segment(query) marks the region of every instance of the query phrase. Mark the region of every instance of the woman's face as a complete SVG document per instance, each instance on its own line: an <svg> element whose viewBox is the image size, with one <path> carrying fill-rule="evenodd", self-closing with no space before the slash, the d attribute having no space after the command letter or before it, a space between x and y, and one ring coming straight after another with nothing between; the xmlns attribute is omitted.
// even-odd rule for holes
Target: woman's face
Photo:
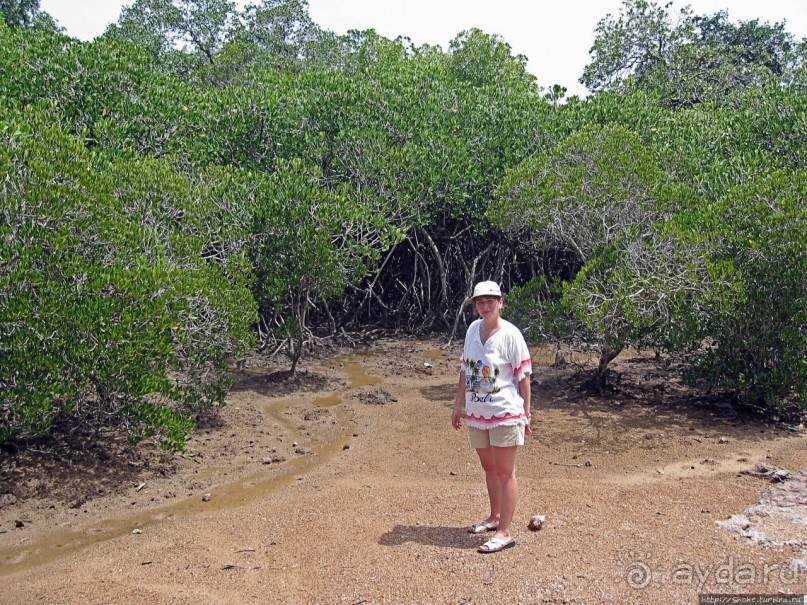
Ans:
<svg viewBox="0 0 807 605"><path fill-rule="evenodd" d="M480 296L475 299L475 305L478 315L484 319L498 316L503 305L503 301L501 298L493 296Z"/></svg>

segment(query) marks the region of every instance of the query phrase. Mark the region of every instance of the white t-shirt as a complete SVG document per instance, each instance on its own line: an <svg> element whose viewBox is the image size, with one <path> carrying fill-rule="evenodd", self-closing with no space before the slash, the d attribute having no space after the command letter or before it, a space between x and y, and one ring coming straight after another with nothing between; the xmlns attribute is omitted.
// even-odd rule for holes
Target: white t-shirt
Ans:
<svg viewBox="0 0 807 605"><path fill-rule="evenodd" d="M482 320L478 319L469 326L466 334L460 367L466 374L465 410L468 426L483 429L489 429L498 426L525 424L524 403L518 389L518 383L526 376L532 373L531 355L521 331L510 322L500 319L501 328L483 344L480 333Z"/></svg>

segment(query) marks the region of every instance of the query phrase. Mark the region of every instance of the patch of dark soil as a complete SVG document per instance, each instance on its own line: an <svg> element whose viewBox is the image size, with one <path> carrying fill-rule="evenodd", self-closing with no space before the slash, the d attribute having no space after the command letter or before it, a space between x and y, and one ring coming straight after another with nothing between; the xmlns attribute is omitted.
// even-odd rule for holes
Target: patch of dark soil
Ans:
<svg viewBox="0 0 807 605"><path fill-rule="evenodd" d="M641 374L626 372L617 369L619 378L617 391L618 395L636 400L646 400L648 396L648 386L659 401L673 405L700 408L710 416L730 419L738 423L765 424L798 424L805 420L805 411L792 401L784 403L776 409L762 405L753 405L742 401L732 392L705 388L687 384L682 377L683 369L676 367L665 368L646 361L637 365L641 370Z"/></svg>
<svg viewBox="0 0 807 605"><path fill-rule="evenodd" d="M375 388L375 389L359 391L356 395L357 398L364 403L370 405L385 405L390 403L397 402L397 399L386 390L382 388Z"/></svg>
<svg viewBox="0 0 807 605"><path fill-rule="evenodd" d="M161 451L156 444L147 441L132 447L123 431L107 427L99 430L62 423L48 437L32 437L15 441L13 448L5 447L0 458L0 506L35 499L50 500L71 508L78 508L96 496L120 493L123 487L148 477L169 475L174 470L174 457Z"/></svg>
<svg viewBox="0 0 807 605"><path fill-rule="evenodd" d="M704 411L710 416L742 423L768 423L797 425L807 420L807 411L800 405L798 396L792 396L775 408L763 405L753 405L739 400L734 392L723 391L687 384L683 378L683 368L656 362L651 356L628 356L618 358L610 364L603 381L599 384L593 378L596 365L592 362L577 364L574 379L581 381L581 391L604 400L628 400L656 403L669 407L681 406L687 410L699 409Z"/></svg>
<svg viewBox="0 0 807 605"><path fill-rule="evenodd" d="M431 401L440 401L452 406L457 390L457 382L440 385L427 387L420 389L420 393L427 399Z"/></svg>
<svg viewBox="0 0 807 605"><path fill-rule="evenodd" d="M233 383L231 390L236 392L247 391L253 391L268 396L286 396L293 393L325 391L333 389L334 383L333 379L319 373L311 371L298 371L293 375L288 371L277 371L269 373L261 372L252 374L248 369L241 372L232 373Z"/></svg>
<svg viewBox="0 0 807 605"><path fill-rule="evenodd" d="M330 410L323 408L317 408L306 411L302 418L307 422L320 421L324 419L330 419L332 416Z"/></svg>
<svg viewBox="0 0 807 605"><path fill-rule="evenodd" d="M226 423L222 417L218 408L212 408L200 411L194 418L197 430L209 430L220 429L226 426Z"/></svg>
<svg viewBox="0 0 807 605"><path fill-rule="evenodd" d="M740 405L731 393L711 393L686 384L678 368L661 366L648 357L628 357L614 360L606 375L606 388L598 393L592 387L592 377L596 366L595 362L573 364L573 366L536 368L532 382L534 392L541 406L569 410L577 407L588 412L599 406L605 409L640 410L650 424L666 418L672 421L683 418L707 425L717 424L752 425L786 428L788 424L797 425L805 420L803 410L788 423L783 423L782 415L764 409ZM637 421L637 417L625 416L625 420Z"/></svg>

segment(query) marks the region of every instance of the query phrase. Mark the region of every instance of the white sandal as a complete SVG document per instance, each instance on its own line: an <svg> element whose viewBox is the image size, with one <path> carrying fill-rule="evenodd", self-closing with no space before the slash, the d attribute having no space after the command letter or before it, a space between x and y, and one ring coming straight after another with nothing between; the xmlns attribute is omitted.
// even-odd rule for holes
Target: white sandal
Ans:
<svg viewBox="0 0 807 605"><path fill-rule="evenodd" d="M506 539L493 537L478 548L478 552L483 553L493 553L515 546L516 543L514 539Z"/></svg>
<svg viewBox="0 0 807 605"><path fill-rule="evenodd" d="M468 529L468 533L473 534L479 534L498 530L497 526L492 523L488 521L483 521L473 526Z"/></svg>

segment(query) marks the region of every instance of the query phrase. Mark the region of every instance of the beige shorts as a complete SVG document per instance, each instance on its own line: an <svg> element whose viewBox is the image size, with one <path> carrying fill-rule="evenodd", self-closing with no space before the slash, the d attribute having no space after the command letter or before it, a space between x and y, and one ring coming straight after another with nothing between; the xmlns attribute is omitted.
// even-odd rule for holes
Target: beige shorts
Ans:
<svg viewBox="0 0 807 605"><path fill-rule="evenodd" d="M525 441L525 427L521 424L517 425L500 426L485 430L472 427L468 427L469 433L470 446L475 449L491 447L500 447L523 446Z"/></svg>

